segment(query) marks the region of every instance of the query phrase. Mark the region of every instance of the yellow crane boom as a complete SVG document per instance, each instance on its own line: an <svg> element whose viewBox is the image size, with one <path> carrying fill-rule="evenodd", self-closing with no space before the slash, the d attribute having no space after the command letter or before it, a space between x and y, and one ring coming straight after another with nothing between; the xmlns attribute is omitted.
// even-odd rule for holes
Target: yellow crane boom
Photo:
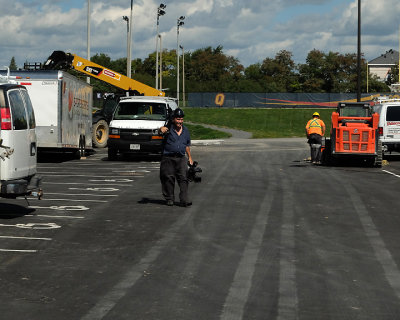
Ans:
<svg viewBox="0 0 400 320"><path fill-rule="evenodd" d="M124 75L107 68L74 54L68 53L61 51L54 51L50 57L49 57L44 66L45 69L59 69L71 67L80 72L108 83L125 91L136 91L139 95L150 96L165 96L165 93L161 91L130 78Z"/></svg>

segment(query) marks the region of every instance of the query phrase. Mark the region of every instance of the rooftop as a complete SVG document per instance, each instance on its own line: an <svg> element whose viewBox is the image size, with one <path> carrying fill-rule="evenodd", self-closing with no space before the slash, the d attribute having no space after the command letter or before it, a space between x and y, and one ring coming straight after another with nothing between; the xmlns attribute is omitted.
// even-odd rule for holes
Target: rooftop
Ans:
<svg viewBox="0 0 400 320"><path fill-rule="evenodd" d="M391 49L390 49L380 56L368 62L369 65L393 65L398 64L399 60L399 52L395 50Z"/></svg>

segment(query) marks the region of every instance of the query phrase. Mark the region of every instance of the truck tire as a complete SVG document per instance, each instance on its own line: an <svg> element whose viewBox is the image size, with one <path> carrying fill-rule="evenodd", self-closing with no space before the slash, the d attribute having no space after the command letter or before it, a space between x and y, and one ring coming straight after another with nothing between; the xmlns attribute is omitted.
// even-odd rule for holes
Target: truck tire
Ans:
<svg viewBox="0 0 400 320"><path fill-rule="evenodd" d="M333 163L333 158L331 152L332 152L331 148L332 149L331 143L332 143L330 139L327 138L326 137L324 150L322 154L322 160L321 158L322 165L329 166L331 166Z"/></svg>
<svg viewBox="0 0 400 320"><path fill-rule="evenodd" d="M118 152L117 150L112 148L108 148L108 160L111 161L117 160L117 156Z"/></svg>
<svg viewBox="0 0 400 320"><path fill-rule="evenodd" d="M104 120L99 120L99 121L92 125L92 136L93 146L99 148L104 148L107 146L107 142L109 134L109 127L106 121Z"/></svg>

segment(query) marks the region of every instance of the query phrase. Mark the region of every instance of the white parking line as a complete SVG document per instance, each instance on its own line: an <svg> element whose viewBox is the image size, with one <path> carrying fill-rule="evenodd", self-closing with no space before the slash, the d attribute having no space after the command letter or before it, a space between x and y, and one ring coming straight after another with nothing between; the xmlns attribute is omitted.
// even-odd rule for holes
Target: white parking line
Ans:
<svg viewBox="0 0 400 320"><path fill-rule="evenodd" d="M105 203L109 201L103 200L95 200L73 199L53 199L43 198L39 201L61 201L78 202L101 202ZM29 200L37 200L37 198L26 198Z"/></svg>
<svg viewBox="0 0 400 320"><path fill-rule="evenodd" d="M13 227L23 229L41 230L56 229L61 228L61 226L54 223L29 223L25 224L0 224L0 227Z"/></svg>
<svg viewBox="0 0 400 320"><path fill-rule="evenodd" d="M11 249L0 249L0 252L13 252L28 253L35 253L39 251L37 250L27 250Z"/></svg>
<svg viewBox="0 0 400 320"><path fill-rule="evenodd" d="M51 238L39 238L29 237L13 236L0 236L0 238L7 239L16 239L33 240L37 240L50 241L53 239Z"/></svg>
<svg viewBox="0 0 400 320"><path fill-rule="evenodd" d="M396 177L400 178L400 175L398 175L394 173L387 170L382 170L382 171L392 175Z"/></svg>
<svg viewBox="0 0 400 320"><path fill-rule="evenodd" d="M56 195L73 196L89 196L106 197L116 197L119 195L106 195L90 194L75 194L59 193L47 193L46 191L45 195Z"/></svg>
<svg viewBox="0 0 400 320"><path fill-rule="evenodd" d="M135 181L130 179L124 178L118 178L114 179L110 179L96 180L90 180L88 181L97 182L131 182ZM139 177L141 176L137 176L135 177Z"/></svg>
<svg viewBox="0 0 400 320"><path fill-rule="evenodd" d="M29 206L29 208L36 209L49 209L61 211L85 211L91 209L89 208L81 205L77 206L71 206L67 205L65 206L52 206L48 207L36 206Z"/></svg>
<svg viewBox="0 0 400 320"><path fill-rule="evenodd" d="M43 184L47 184L64 185L86 185L91 186L89 185L97 186L100 184L96 183L81 183L73 182L69 183L61 182L48 182L44 181ZM126 184L102 184L102 186L117 186L126 187ZM135 180L129 180L131 181L126 181L128 182L133 181Z"/></svg>
<svg viewBox="0 0 400 320"><path fill-rule="evenodd" d="M107 192L112 192L119 191L119 189L115 188L106 188L102 187L88 188L81 188L71 187L68 189L73 190L79 190L90 191Z"/></svg>
<svg viewBox="0 0 400 320"><path fill-rule="evenodd" d="M122 173L150 173L150 171L146 170L114 170L111 172Z"/></svg>
<svg viewBox="0 0 400 320"><path fill-rule="evenodd" d="M34 217L40 217L53 218L57 218L74 219L83 219L86 217L80 216L63 216L47 215L43 215L39 214L37 215L32 216L34 215L31 216Z"/></svg>
<svg viewBox="0 0 400 320"><path fill-rule="evenodd" d="M112 180L90 180L93 181L115 181L115 176L107 175L106 177L105 175L101 176L93 175L77 174L73 175L69 174L60 174L56 172L47 172L45 173L40 173L41 176L61 177L81 177L100 178L105 178L114 179ZM138 177L136 174L135 177ZM127 180L129 179L125 179L123 180ZM122 180L122 179L123 178L119 179ZM120 182L122 181L117 181Z"/></svg>

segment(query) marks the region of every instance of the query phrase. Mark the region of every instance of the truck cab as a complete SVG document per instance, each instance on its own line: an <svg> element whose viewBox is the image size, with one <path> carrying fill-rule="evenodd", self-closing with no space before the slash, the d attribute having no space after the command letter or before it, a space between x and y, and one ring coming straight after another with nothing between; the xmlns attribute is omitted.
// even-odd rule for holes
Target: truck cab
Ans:
<svg viewBox="0 0 400 320"><path fill-rule="evenodd" d="M34 113L31 101L28 93L25 87L17 84L7 83L0 84L0 197L9 198L15 198L18 196L24 196L39 191L39 185L40 179L36 176L37 170L37 145L35 129L36 126Z"/></svg>
<svg viewBox="0 0 400 320"><path fill-rule="evenodd" d="M135 96L121 98L115 110L111 121L108 142L108 156L109 160L115 160L118 154L160 154L162 150L162 142L163 138L159 132L159 128L163 126L169 118L170 113L177 108L176 100L170 98L160 97Z"/></svg>

